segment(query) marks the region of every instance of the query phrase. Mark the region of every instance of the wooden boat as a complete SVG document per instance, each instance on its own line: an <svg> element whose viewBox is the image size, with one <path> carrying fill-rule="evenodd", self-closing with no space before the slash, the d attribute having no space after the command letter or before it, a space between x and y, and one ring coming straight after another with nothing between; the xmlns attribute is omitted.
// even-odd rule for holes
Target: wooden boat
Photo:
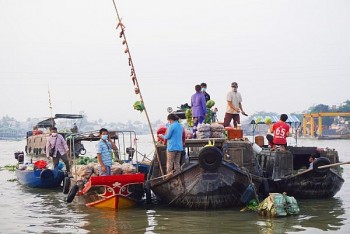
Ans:
<svg viewBox="0 0 350 234"><path fill-rule="evenodd" d="M137 149L136 139L137 139L135 131L109 131L109 135L113 142L118 148L118 152L115 152L117 161L127 164L132 165L136 168L136 172L129 173L124 171L120 174L105 176L99 176L95 174L99 172L91 170L91 174L87 175L87 178L82 178L73 173L74 177L65 179L63 187L63 192L67 195L66 202L71 203L75 198L90 207L119 209L132 207L142 202L145 194L144 183L149 167L147 163L139 163L137 156L139 153ZM72 140L74 148L74 142L95 141L101 140L100 139L98 131L89 131L80 133L72 134L68 140ZM136 158L136 162L133 163L134 157ZM96 156L90 156L90 158L94 158Z"/></svg>
<svg viewBox="0 0 350 234"><path fill-rule="evenodd" d="M45 160L39 160L32 164L23 164L24 154L23 152L16 152L15 157L19 162L15 170L16 177L20 183L29 187L36 188L56 188L62 186L63 179L68 176L65 172L60 169L47 169L47 164Z"/></svg>
<svg viewBox="0 0 350 234"><path fill-rule="evenodd" d="M269 192L281 193L286 192L289 196L293 196L296 198L329 198L334 196L341 188L345 180L342 178L340 165L338 154L334 149L322 149L314 147L287 147L288 150L284 152L280 150L272 151L267 148L263 148L261 152L257 156L260 165L263 171L264 177L268 178ZM306 169L310 166L308 160L311 155L315 155L317 159L313 164L313 169Z"/></svg>
<svg viewBox="0 0 350 234"><path fill-rule="evenodd" d="M25 151L27 155L34 157L46 157L46 143L49 136L49 128L56 125L55 119L67 119L71 120L82 119L83 117L82 115L68 114L56 114L55 117L45 119L36 124L36 127L38 127L38 130L28 131L26 138L27 142L25 147ZM76 155L78 155L85 150L83 145L79 145L76 141L75 146L76 146L75 151ZM66 131L64 132L58 132L65 138L73 133L70 131Z"/></svg>
<svg viewBox="0 0 350 234"><path fill-rule="evenodd" d="M77 197L82 199L86 206L92 207L103 208L111 208L116 209L125 208L129 208L134 206L141 202L144 195L144 189L143 187L144 183L145 175L141 173L135 174L125 174L121 175L101 176L91 176L87 183L83 183L82 181L78 181L73 185L68 194L67 198L67 202L70 203L74 198L76 194Z"/></svg>
<svg viewBox="0 0 350 234"><path fill-rule="evenodd" d="M160 159L160 164L156 158L152 162L149 176L146 187L150 187L158 199L165 204L174 207L202 209L211 209L235 207L243 205L255 197L264 194L264 184L260 168L253 152L252 145L249 141L241 140L227 140L223 138L211 138L207 139L188 139L185 141L186 153L189 160L187 162L182 156L181 163L181 171L172 175L162 176L162 171L166 171L166 145L158 144L156 148Z"/></svg>

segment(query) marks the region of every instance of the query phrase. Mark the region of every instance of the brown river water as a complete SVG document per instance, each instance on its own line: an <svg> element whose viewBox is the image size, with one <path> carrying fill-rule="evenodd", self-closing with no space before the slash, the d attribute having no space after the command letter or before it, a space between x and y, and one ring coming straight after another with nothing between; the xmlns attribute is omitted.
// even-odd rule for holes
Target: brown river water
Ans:
<svg viewBox="0 0 350 234"><path fill-rule="evenodd" d="M201 211L195 210L174 209L157 205L146 206L146 205L131 209L115 211L115 210L91 208L86 207L82 204L76 203L67 204L61 189L49 190L28 188L17 183L15 173L4 169L0 170L0 233L142 233L350 233L350 165L343 165L343 175L345 182L341 190L332 199L322 200L298 200L301 215L278 218L265 218L251 212L239 212L240 208L233 209ZM350 161L350 140L316 140L298 139L298 146L313 146L334 148L338 151L341 162ZM18 150L24 150L25 140L20 141L0 141L0 167L7 165L12 165L16 163L13 153ZM142 147L146 150L152 149L151 136L141 136L138 150L147 154L151 152L142 151Z"/></svg>

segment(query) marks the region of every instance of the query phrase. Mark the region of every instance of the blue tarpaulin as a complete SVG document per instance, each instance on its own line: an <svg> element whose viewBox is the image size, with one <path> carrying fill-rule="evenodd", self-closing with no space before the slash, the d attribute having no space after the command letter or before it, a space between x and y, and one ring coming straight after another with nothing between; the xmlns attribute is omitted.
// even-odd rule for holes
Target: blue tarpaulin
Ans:
<svg viewBox="0 0 350 234"><path fill-rule="evenodd" d="M273 123L278 122L280 118L280 116L257 116L253 118L251 124L267 124L268 122ZM287 123L294 127L299 127L301 123L301 121L294 115L288 115L288 118L286 122Z"/></svg>

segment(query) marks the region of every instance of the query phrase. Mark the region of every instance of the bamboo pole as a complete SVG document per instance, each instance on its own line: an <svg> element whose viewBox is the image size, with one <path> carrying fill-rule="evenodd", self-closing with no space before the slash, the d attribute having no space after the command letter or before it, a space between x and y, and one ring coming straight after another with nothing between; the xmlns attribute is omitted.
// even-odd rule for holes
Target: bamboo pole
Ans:
<svg viewBox="0 0 350 234"><path fill-rule="evenodd" d="M128 45L126 38L125 31L125 27L121 21L121 18L117 9L116 5L115 0L113 0L114 7L117 15L118 22L117 29L120 27L121 33L120 31L119 37L124 39L123 40L122 44L126 46L126 48L124 52L128 54L129 65L131 68L131 78L135 87L135 93L138 94L142 103L144 108L143 108L145 113L150 130L152 137L155 150L156 157L160 166L160 171L163 177L164 173L162 168L160 159L159 154L156 147L156 143L153 131L150 120L144 101L139 84L137 78L135 69L134 65Z"/></svg>
<svg viewBox="0 0 350 234"><path fill-rule="evenodd" d="M335 166L347 164L350 164L350 161L346 162L342 162L326 165L320 166L318 167L319 169L332 167Z"/></svg>
<svg viewBox="0 0 350 234"><path fill-rule="evenodd" d="M341 162L327 165L319 166L318 168L320 169L327 168L340 165L349 164L350 164L350 161L346 162ZM296 176L304 174L313 170L314 169L308 169L306 170L301 172L297 174L296 175Z"/></svg>

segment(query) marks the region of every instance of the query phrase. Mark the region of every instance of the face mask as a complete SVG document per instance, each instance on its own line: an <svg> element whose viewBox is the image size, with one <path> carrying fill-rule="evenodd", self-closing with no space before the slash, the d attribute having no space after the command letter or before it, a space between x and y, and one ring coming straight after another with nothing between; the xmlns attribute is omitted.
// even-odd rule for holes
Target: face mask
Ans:
<svg viewBox="0 0 350 234"><path fill-rule="evenodd" d="M57 135L57 133L52 133L51 135L54 137L58 136Z"/></svg>
<svg viewBox="0 0 350 234"><path fill-rule="evenodd" d="M206 88L202 88L201 91L204 92L206 91Z"/></svg>
<svg viewBox="0 0 350 234"><path fill-rule="evenodd" d="M107 140L108 139L108 135L102 135L102 140Z"/></svg>

